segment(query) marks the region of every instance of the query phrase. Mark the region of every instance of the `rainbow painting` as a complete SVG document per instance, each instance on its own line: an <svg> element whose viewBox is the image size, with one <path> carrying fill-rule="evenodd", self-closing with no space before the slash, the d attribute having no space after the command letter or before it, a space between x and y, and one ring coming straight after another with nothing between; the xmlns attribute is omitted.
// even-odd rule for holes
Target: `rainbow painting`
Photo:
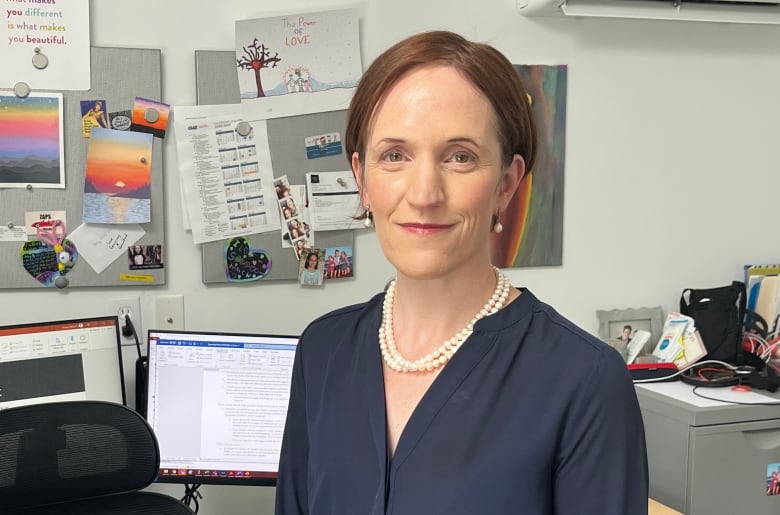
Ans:
<svg viewBox="0 0 780 515"><path fill-rule="evenodd" d="M36 93L24 98L20 98L10 92L6 94L0 94L0 188L24 188L28 185L39 188L65 188L62 113L63 106L62 95L58 93Z"/></svg>
<svg viewBox="0 0 780 515"><path fill-rule="evenodd" d="M528 94L537 128L539 141L534 168L522 181L501 220L504 230L499 234L494 234L491 246L493 264L501 268L518 267L558 266L562 264L563 215L567 74L567 66L529 65L515 65Z"/></svg>
<svg viewBox="0 0 780 515"><path fill-rule="evenodd" d="M153 138L151 134L92 127L91 132L86 165L83 222L88 223L146 223L150 222L151 192L151 169Z"/></svg>

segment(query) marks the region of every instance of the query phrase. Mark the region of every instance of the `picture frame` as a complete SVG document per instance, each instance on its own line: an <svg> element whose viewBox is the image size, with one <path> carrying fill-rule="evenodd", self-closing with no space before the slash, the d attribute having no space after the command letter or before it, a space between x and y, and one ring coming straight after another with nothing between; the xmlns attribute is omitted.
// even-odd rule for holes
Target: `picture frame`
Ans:
<svg viewBox="0 0 780 515"><path fill-rule="evenodd" d="M630 327L630 334L639 329L649 331L651 335L641 352L639 356L651 353L662 333L664 320L663 308L659 306L649 307L603 310L597 310L596 312L599 323L598 335L600 339L616 347L615 342L620 343L624 328Z"/></svg>

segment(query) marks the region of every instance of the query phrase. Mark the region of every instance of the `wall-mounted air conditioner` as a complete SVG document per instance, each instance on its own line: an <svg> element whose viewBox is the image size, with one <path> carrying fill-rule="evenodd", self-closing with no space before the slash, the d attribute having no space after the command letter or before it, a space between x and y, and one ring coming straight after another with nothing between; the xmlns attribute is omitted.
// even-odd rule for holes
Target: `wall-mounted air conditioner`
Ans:
<svg viewBox="0 0 780 515"><path fill-rule="evenodd" d="M626 18L693 21L758 24L780 24L780 1L753 0L579 0L517 0L517 11L525 16L555 16L560 15L580 17Z"/></svg>

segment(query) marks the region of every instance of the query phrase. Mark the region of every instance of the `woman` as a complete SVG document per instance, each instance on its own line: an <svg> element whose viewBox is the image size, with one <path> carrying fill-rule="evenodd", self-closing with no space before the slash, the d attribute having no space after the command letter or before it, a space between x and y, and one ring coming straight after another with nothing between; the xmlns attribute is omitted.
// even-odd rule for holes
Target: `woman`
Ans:
<svg viewBox="0 0 780 515"><path fill-rule="evenodd" d="M634 515L647 513L647 469L642 418L625 363L612 348L568 321L525 288L513 288L501 272L492 267L489 251L491 231L501 232L501 216L523 177L532 171L536 150L535 126L524 89L510 62L494 49L448 32L431 32L410 37L381 54L365 72L352 99L344 141L360 188L366 219L373 221L383 251L398 273L386 291L363 304L337 310L312 322L302 335L296 357L276 495L276 515L423 514Z"/></svg>
<svg viewBox="0 0 780 515"><path fill-rule="evenodd" d="M339 277L346 277L352 274L350 269L348 257L345 251L342 250L339 256L338 269Z"/></svg>
<svg viewBox="0 0 780 515"><path fill-rule="evenodd" d="M320 285L320 273L318 269L319 265L319 258L317 252L309 252L306 258L305 265L301 275L301 284L308 285Z"/></svg>
<svg viewBox="0 0 780 515"><path fill-rule="evenodd" d="M130 249L130 258L133 265L139 266L145 264L146 257L141 246L140 245L136 245Z"/></svg>

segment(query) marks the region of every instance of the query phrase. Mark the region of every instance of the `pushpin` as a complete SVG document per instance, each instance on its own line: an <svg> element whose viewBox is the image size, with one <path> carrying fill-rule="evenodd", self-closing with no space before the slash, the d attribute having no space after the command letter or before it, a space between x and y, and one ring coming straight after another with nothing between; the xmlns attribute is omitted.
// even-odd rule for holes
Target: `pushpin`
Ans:
<svg viewBox="0 0 780 515"><path fill-rule="evenodd" d="M147 163L147 159L145 157L141 157L140 160L140 161L142 164L146 164Z"/></svg>
<svg viewBox="0 0 780 515"><path fill-rule="evenodd" d="M252 125L245 121L240 121L236 126L236 131L239 135L243 137L247 137L252 131Z"/></svg>
<svg viewBox="0 0 780 515"><path fill-rule="evenodd" d="M159 113L156 109L152 108L147 108L144 112L144 118L146 122L151 123L156 123L159 119Z"/></svg>
<svg viewBox="0 0 780 515"><path fill-rule="evenodd" d="M343 187L346 187L346 183L344 179L339 177L338 179L337 177L337 183Z"/></svg>
<svg viewBox="0 0 780 515"><path fill-rule="evenodd" d="M19 82L14 85L13 91L15 95L19 98L26 98L30 93L30 88L28 84L24 82Z"/></svg>
<svg viewBox="0 0 780 515"><path fill-rule="evenodd" d="M7 225L8 229L12 229L14 228L14 224L13 222L9 222Z"/></svg>
<svg viewBox="0 0 780 515"><path fill-rule="evenodd" d="M69 284L69 280L65 277L61 275L55 279L54 283L55 287L59 288L60 289L66 288Z"/></svg>
<svg viewBox="0 0 780 515"><path fill-rule="evenodd" d="M33 188L31 184L27 184L26 187L27 190L30 191L33 189Z"/></svg>
<svg viewBox="0 0 780 515"><path fill-rule="evenodd" d="M32 62L33 66L37 69L45 69L48 65L49 61L47 57L41 52L40 48L36 47L34 50L35 54L32 58Z"/></svg>

